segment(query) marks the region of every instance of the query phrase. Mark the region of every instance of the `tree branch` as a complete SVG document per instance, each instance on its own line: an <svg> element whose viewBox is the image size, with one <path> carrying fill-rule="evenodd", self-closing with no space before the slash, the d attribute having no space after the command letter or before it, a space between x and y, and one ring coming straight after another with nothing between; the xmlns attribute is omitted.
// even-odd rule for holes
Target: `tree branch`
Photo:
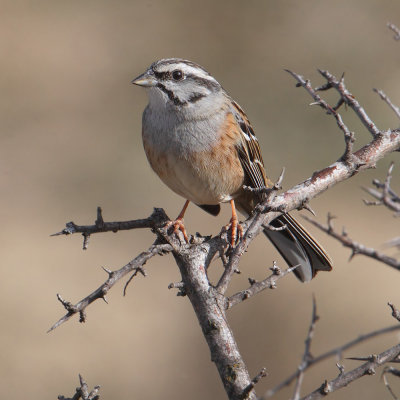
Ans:
<svg viewBox="0 0 400 400"><path fill-rule="evenodd" d="M394 112L399 119L400 119L400 108L394 105L388 96L381 90L375 88L373 89L380 97Z"/></svg>
<svg viewBox="0 0 400 400"><path fill-rule="evenodd" d="M328 221L327 225L323 225L317 221L306 216L303 216L306 220L321 230L337 240L344 246L350 248L352 252L350 259L359 254L369 257L392 267L400 271L400 260L396 259L378 251L376 249L367 247L351 239L346 231L340 233L334 230L332 222L333 217L328 214Z"/></svg>
<svg viewBox="0 0 400 400"><path fill-rule="evenodd" d="M374 185L378 190L371 188L363 188L365 191L378 200L373 202L368 201L364 200L365 205L384 205L391 210L396 212L396 216L400 214L400 196L392 190L390 185L392 177L392 172L394 167L394 163L390 164L387 175L385 180L383 183L376 179L372 181Z"/></svg>
<svg viewBox="0 0 400 400"><path fill-rule="evenodd" d="M400 354L400 344L399 344L377 355L372 355L367 362L356 368L346 373L341 371L338 377L330 381L326 381L317 389L308 395L302 398L302 400L313 400L320 399L333 392L346 386L350 383L364 376L375 374L376 368L397 358Z"/></svg>
<svg viewBox="0 0 400 400"><path fill-rule="evenodd" d="M297 267L288 268L282 271L274 261L273 267L269 268L272 270L272 274L265 279L261 281L257 281L253 279L249 278L250 287L235 294L229 297L227 301L227 310L238 304L252 297L262 291L266 289L276 289L276 282L280 279L292 272Z"/></svg>
<svg viewBox="0 0 400 400"><path fill-rule="evenodd" d="M48 332L53 330L68 320L74 315L78 313L80 314L80 322L85 322L86 320L85 310L90 304L99 299L103 299L107 302L105 297L108 292L118 281L131 272L133 272L132 276L136 276L137 272L141 272L144 275L143 265L152 257L157 254L164 254L172 251L172 246L169 244L159 244L157 240L147 251L141 253L134 259L120 269L115 271L111 271L104 268L104 269L108 275L108 279L103 284L90 294L76 304L75 305L62 299L60 295L56 295L67 311L68 312L50 328Z"/></svg>
<svg viewBox="0 0 400 400"><path fill-rule="evenodd" d="M343 352L363 342L387 333L391 333L400 330L400 325L394 325L382 329L376 330L367 334L360 335L359 337L350 341L345 344L338 347L332 349L318 356L308 360L307 365L303 367L302 371L304 372L308 369L314 365L327 359L335 356L341 360ZM290 385L295 379L297 379L301 371L298 368L297 371L291 375L279 384L273 388L268 390L263 397L265 399L273 396L279 391L285 387Z"/></svg>
<svg viewBox="0 0 400 400"><path fill-rule="evenodd" d="M61 231L49 236L71 235L69 234L81 233L84 237L83 249L86 250L89 238L91 234L103 232L113 232L115 233L121 230L129 230L143 228L149 228L153 229L157 226L161 226L167 222L168 218L163 209L159 208L155 208L149 218L126 221L104 222L101 207L97 207L97 218L94 225L77 225L72 221L67 223L65 228Z"/></svg>

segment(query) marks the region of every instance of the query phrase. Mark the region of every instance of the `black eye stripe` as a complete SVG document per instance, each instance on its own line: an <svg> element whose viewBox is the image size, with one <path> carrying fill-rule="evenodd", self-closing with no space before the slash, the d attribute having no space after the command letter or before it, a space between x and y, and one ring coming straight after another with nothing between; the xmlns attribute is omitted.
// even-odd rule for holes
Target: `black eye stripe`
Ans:
<svg viewBox="0 0 400 400"><path fill-rule="evenodd" d="M205 78L203 78L197 75L193 74L184 74L187 80L191 80L197 83L201 86L205 87L209 90L213 92L219 89L220 89L220 85L215 81ZM175 70L173 71L153 71L155 76L157 80L162 81L171 80L176 82L177 81L173 79L172 74Z"/></svg>
<svg viewBox="0 0 400 400"><path fill-rule="evenodd" d="M155 77L159 80L164 80L168 79L169 75L169 72L162 72L154 71L154 73Z"/></svg>

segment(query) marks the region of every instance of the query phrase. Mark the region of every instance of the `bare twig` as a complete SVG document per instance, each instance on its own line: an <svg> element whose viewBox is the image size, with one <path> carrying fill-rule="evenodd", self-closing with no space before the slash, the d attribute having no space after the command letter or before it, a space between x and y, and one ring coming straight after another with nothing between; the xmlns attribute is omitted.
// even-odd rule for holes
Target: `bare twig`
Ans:
<svg viewBox="0 0 400 400"><path fill-rule="evenodd" d="M227 310L238 304L248 299L262 291L266 289L276 289L276 282L280 279L292 272L297 266L283 270L276 266L275 261L274 264L271 268L272 274L265 279L259 282L249 278L250 287L235 294L229 297L227 301Z"/></svg>
<svg viewBox="0 0 400 400"><path fill-rule="evenodd" d="M344 84L344 76L339 80L333 75L328 71L322 70L318 70L322 76L326 79L329 86L336 89L340 95L342 102L349 106L353 110L370 133L374 137L380 136L382 132L377 128L364 109L356 99L354 95L348 91ZM336 108L337 109L342 103L340 102Z"/></svg>
<svg viewBox="0 0 400 400"><path fill-rule="evenodd" d="M247 386L243 392L243 399L249 398L248 397L249 393L253 390L257 383L263 378L267 376L267 371L265 367L263 367L259 373L251 380L251 383Z"/></svg>
<svg viewBox="0 0 400 400"><path fill-rule="evenodd" d="M334 230L331 223L324 225L315 220L310 218L307 216L302 216L304 218L315 226L340 242L344 246L350 248L352 251L350 258L352 258L356 255L361 254L368 257L372 258L376 260L392 267L400 271L400 260L396 259L378 251L376 249L367 247L362 244L357 242L350 238L346 232L340 233Z"/></svg>
<svg viewBox="0 0 400 400"><path fill-rule="evenodd" d="M313 301L312 316L307 336L305 342L305 350L303 356L302 361L298 368L299 372L296 382L294 391L293 400L300 400L300 393L301 387L304 377L304 372L308 365L310 361L313 358L311 354L311 344L315 329L316 323L319 318L316 311L316 301L313 295Z"/></svg>
<svg viewBox="0 0 400 400"><path fill-rule="evenodd" d="M386 387L393 398L393 399L398 400L398 397L397 397L389 384L389 383L386 376L387 374L391 374L397 377L400 377L400 370L390 366L386 366L388 367L385 367L382 373L382 378Z"/></svg>
<svg viewBox="0 0 400 400"><path fill-rule="evenodd" d="M346 373L340 373L338 377L330 381L325 381L321 386L305 397L301 400L313 400L325 397L326 395L344 387L362 377L375 374L376 368L391 361L399 356L400 352L400 344L399 344L377 355L371 356L367 362L356 368Z"/></svg>
<svg viewBox="0 0 400 400"><path fill-rule="evenodd" d="M68 235L77 233L81 233L84 235L90 235L94 233L105 232L117 232L123 230L127 230L143 228L152 228L159 226L168 221L168 218L163 209L155 208L151 216L147 218L127 221L104 222L102 215L102 211L99 206L97 209L97 218L94 225L77 225L73 222L68 222L63 230L50 236Z"/></svg>
<svg viewBox="0 0 400 400"><path fill-rule="evenodd" d="M122 278L129 273L133 271L135 276L137 270L142 270L144 264L153 256L159 254L163 254L172 251L172 246L169 244L158 244L154 243L147 251L143 252L127 264L118 270L114 271L110 271L106 270L108 274L108 279L98 288L75 305L62 299L58 294L58 298L68 312L64 316L51 327L48 332L52 331L63 323L69 320L75 313L80 313L81 317L80 322L85 322L84 311L90 304L99 299L104 299L109 290Z"/></svg>
<svg viewBox="0 0 400 400"><path fill-rule="evenodd" d="M345 344L338 347L332 349L324 353L309 360L307 367L303 368L303 372L318 363L329 358L334 356L341 360L343 352L359 344L368 340L384 334L394 332L400 330L400 325L394 325L365 334L361 335L357 338L350 341ZM298 368L297 371L291 375L282 382L273 388L267 391L263 398L267 398L274 395L283 388L289 385L298 377L301 371Z"/></svg>
<svg viewBox="0 0 400 400"><path fill-rule="evenodd" d="M379 189L377 190L370 188L362 188L372 196L378 200L378 201L371 202L364 200L365 205L384 205L391 210L396 212L396 215L400 215L400 197L392 189L390 185L392 177L393 167L394 169L394 163L392 162L389 167L385 181L382 184L379 180L375 179L372 183Z"/></svg>
<svg viewBox="0 0 400 400"><path fill-rule="evenodd" d="M350 132L349 128L345 125L341 116L337 111L339 104L334 107L330 106L326 101L321 98L317 92L319 90L326 90L332 87L332 84L328 82L328 84L315 89L313 89L309 80L306 80L301 76L289 70L285 70L290 74L297 80L299 85L305 88L315 101L315 102L310 105L318 105L322 108L328 112L326 113L333 115L336 120L338 126L344 135L345 141L345 151L342 157L343 161L347 163L353 162L357 162L352 153L353 149L354 137L354 133ZM327 71L319 71L324 77L323 73L327 73ZM330 73L329 76L334 77Z"/></svg>
<svg viewBox="0 0 400 400"><path fill-rule="evenodd" d="M394 112L399 119L400 119L400 108L393 104L389 97L381 90L374 88L373 91L377 93L380 97Z"/></svg>
<svg viewBox="0 0 400 400"><path fill-rule="evenodd" d="M87 400L98 400L100 397L98 393L100 389L100 386L95 386L93 390L89 392L89 389L87 384L80 374L79 375L80 385L81 386L76 388L76 392L72 398L67 398L63 396L62 395L58 396L58 400L80 400L78 399Z"/></svg>

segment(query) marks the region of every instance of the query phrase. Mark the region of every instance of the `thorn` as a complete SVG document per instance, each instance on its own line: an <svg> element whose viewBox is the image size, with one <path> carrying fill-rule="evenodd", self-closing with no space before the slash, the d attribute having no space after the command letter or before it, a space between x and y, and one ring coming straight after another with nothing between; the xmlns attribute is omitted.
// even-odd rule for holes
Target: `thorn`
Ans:
<svg viewBox="0 0 400 400"><path fill-rule="evenodd" d="M331 392L331 385L327 382L329 381L325 380L324 384L323 384L321 389L323 394L327 394Z"/></svg>
<svg viewBox="0 0 400 400"><path fill-rule="evenodd" d="M391 308L392 312L392 316L399 321L400 321L400 311L395 307L393 303L389 302L387 303L390 308Z"/></svg>
<svg viewBox="0 0 400 400"><path fill-rule="evenodd" d="M104 225L104 220L102 214L102 210L100 206L98 206L97 209L97 218L95 222L95 225L100 228L102 228Z"/></svg>
<svg viewBox="0 0 400 400"><path fill-rule="evenodd" d="M278 189L275 190L279 190L283 187L281 186L285 172L285 167L283 167L281 172L279 176L277 181L274 186Z"/></svg>
<svg viewBox="0 0 400 400"><path fill-rule="evenodd" d="M251 286L255 284L257 281L256 280L252 278L248 278L248 280Z"/></svg>
<svg viewBox="0 0 400 400"><path fill-rule="evenodd" d="M349 257L349 262L357 255L357 251L354 249L352 249L351 255Z"/></svg>
<svg viewBox="0 0 400 400"><path fill-rule="evenodd" d="M110 276L108 277L111 277L113 273L114 272L102 266L101 268Z"/></svg>
<svg viewBox="0 0 400 400"><path fill-rule="evenodd" d="M90 238L90 234L85 232L83 234L82 232L83 239L84 237L83 242L83 247L82 245L83 250L87 250L89 243Z"/></svg>
<svg viewBox="0 0 400 400"><path fill-rule="evenodd" d="M175 289L173 288L181 289L185 287L183 286L185 286L183 282L182 281L180 282L175 282L175 283L173 282L168 285L168 289Z"/></svg>
<svg viewBox="0 0 400 400"><path fill-rule="evenodd" d="M394 167L394 162L392 161L389 167L387 175L391 175Z"/></svg>
<svg viewBox="0 0 400 400"><path fill-rule="evenodd" d="M86 321L86 314L84 310L80 310L82 311L79 311L80 319L79 317L79 322L81 323L85 323Z"/></svg>
<svg viewBox="0 0 400 400"><path fill-rule="evenodd" d="M337 361L336 365L339 370L339 376L342 376L344 373L345 369L343 365L342 365L338 362Z"/></svg>
<svg viewBox="0 0 400 400"><path fill-rule="evenodd" d="M316 214L314 210L312 209L308 203L304 203L302 207L304 209L308 211L314 216L316 216Z"/></svg>
<svg viewBox="0 0 400 400"><path fill-rule="evenodd" d="M270 269L274 275L280 275L281 273L281 268L277 266L277 262L275 261L273 261L273 265Z"/></svg>

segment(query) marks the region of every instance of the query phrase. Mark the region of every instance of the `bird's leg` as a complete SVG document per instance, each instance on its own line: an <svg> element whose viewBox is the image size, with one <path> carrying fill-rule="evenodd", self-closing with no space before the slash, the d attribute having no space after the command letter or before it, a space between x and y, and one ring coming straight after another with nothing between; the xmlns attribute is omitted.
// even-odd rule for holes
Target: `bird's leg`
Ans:
<svg viewBox="0 0 400 400"><path fill-rule="evenodd" d="M243 229L238 220L234 200L230 200L230 202L232 210L232 217L229 224L224 228L227 230L231 229L231 243L232 247L235 245L237 237L242 238L243 236Z"/></svg>
<svg viewBox="0 0 400 400"><path fill-rule="evenodd" d="M176 219L177 220L169 221L166 225L167 230L172 224L173 228L173 233L176 234L180 231L181 231L183 235L186 242L186 243L190 242L184 226L183 218L190 201L188 200L187 199L181 211Z"/></svg>

